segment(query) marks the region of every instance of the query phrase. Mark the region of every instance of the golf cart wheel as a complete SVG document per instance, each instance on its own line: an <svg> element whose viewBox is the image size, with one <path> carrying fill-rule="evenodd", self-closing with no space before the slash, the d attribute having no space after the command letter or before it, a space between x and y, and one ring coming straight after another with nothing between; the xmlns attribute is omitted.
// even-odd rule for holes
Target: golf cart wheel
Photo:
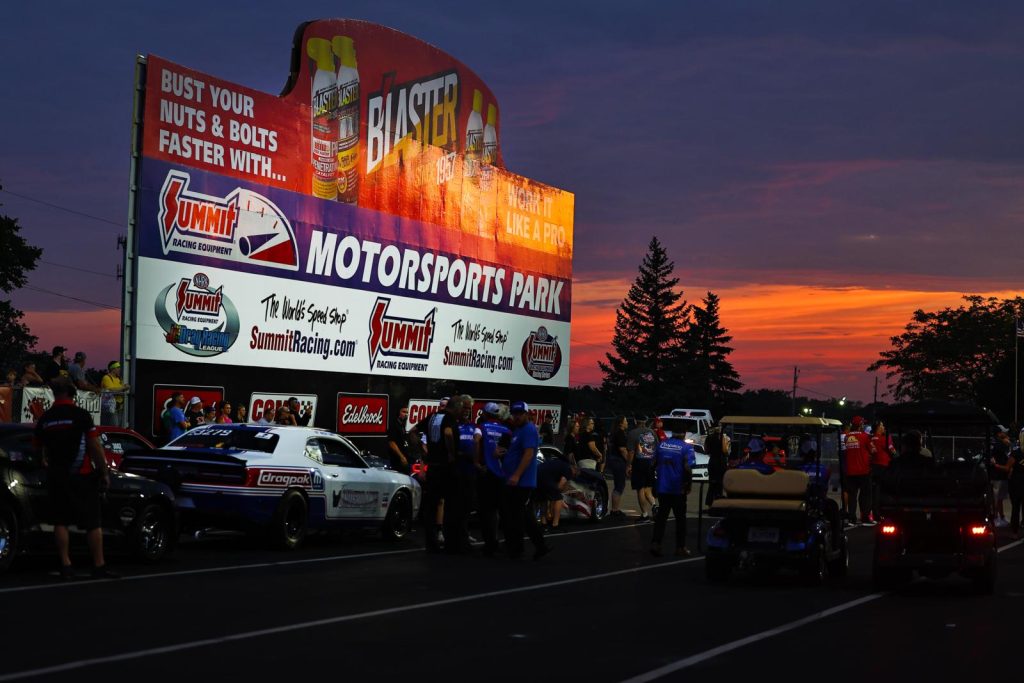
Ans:
<svg viewBox="0 0 1024 683"><path fill-rule="evenodd" d="M849 560L849 553L847 540L844 534L840 543L839 555L828 563L828 571L830 576L837 577L844 577L848 574Z"/></svg>
<svg viewBox="0 0 1024 683"><path fill-rule="evenodd" d="M803 576L806 582L810 585L819 585L823 583L828 575L828 566L825 549L821 544L816 544L803 568Z"/></svg>

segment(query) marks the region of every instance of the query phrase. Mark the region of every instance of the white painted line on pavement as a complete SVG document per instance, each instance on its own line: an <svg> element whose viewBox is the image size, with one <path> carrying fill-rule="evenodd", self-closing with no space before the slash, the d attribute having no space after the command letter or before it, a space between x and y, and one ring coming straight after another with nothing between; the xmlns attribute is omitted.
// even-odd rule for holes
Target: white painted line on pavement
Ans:
<svg viewBox="0 0 1024 683"><path fill-rule="evenodd" d="M534 591L661 569L703 560L703 556L698 556L578 577L468 595L353 614L349 614L210 638L105 656L79 660L51 666L25 670L0 675L0 682L17 680L81 669L102 664L107 664L178 652L215 645L355 621L503 596Z"/></svg>
<svg viewBox="0 0 1024 683"><path fill-rule="evenodd" d="M875 593L839 605L786 624L740 639L682 659L623 681L620 683L647 683L732 651L749 644L790 631L878 599L888 593ZM1024 544L1024 538L997 548L999 553Z"/></svg>
<svg viewBox="0 0 1024 683"><path fill-rule="evenodd" d="M621 683L646 683L750 644L758 642L765 638L775 636L817 621L877 599L883 597L884 593L875 593L808 616L803 618L711 649L685 658L626 680Z"/></svg>
<svg viewBox="0 0 1024 683"><path fill-rule="evenodd" d="M351 554L335 555L323 557L253 563L238 565L230 565L188 570L131 575L113 581L136 581L183 576L189 576L275 567L280 567L357 559L362 559L425 552L421 546L399 550ZM101 581L82 580L78 581L59 582L0 588L0 594L15 593L85 586L103 582ZM600 528L566 532L545 536L549 540L574 535L633 528L634 525L627 524L616 526L605 526ZM473 545L483 545L479 542Z"/></svg>

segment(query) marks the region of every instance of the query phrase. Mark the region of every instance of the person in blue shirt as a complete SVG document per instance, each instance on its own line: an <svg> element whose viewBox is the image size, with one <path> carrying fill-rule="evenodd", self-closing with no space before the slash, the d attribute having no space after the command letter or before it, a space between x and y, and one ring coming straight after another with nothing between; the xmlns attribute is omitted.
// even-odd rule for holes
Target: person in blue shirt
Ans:
<svg viewBox="0 0 1024 683"><path fill-rule="evenodd" d="M536 456L540 441L538 430L530 420L527 403L518 400L511 405L513 429L511 443L503 461L503 471L506 476L506 487L503 495L504 503L502 516L506 551L510 558L517 559L523 555L523 531L527 533L534 547L534 559L539 559L550 552L550 547L546 544L543 534L530 510L529 503L536 490L538 465Z"/></svg>
<svg viewBox="0 0 1024 683"><path fill-rule="evenodd" d="M772 474L774 471L774 467L765 461L766 451L766 443L760 438L755 436L750 439L747 447L749 452L746 457L736 469L754 469L763 474Z"/></svg>
<svg viewBox="0 0 1024 683"><path fill-rule="evenodd" d="M480 521L484 555L491 556L498 550L497 529L499 509L501 509L506 478L503 468L503 459L511 440L511 430L500 421L501 405L490 401L484 407L480 425L482 462L477 480L478 513Z"/></svg>
<svg viewBox="0 0 1024 683"><path fill-rule="evenodd" d="M662 541L669 513L674 514L676 526L676 555L685 557L691 554L686 545L686 495L690 492L692 484L692 469L696 459L694 448L681 439L674 436L659 444L656 450L654 467L657 475L655 491L660 502L655 516L652 540L650 551L654 556L662 556Z"/></svg>
<svg viewBox="0 0 1024 683"><path fill-rule="evenodd" d="M451 485L445 496L445 552L449 554L463 554L471 550L468 528L469 515L475 494L477 469L481 462L481 450L482 432L472 420L473 398L468 395L461 395L450 400L458 399L459 406L457 433L456 455Z"/></svg>
<svg viewBox="0 0 1024 683"><path fill-rule="evenodd" d="M176 392L172 397L171 403L167 411L167 418L166 425L168 433L168 440L172 441L186 432L189 428L188 423L183 410L184 402L184 395L180 392Z"/></svg>

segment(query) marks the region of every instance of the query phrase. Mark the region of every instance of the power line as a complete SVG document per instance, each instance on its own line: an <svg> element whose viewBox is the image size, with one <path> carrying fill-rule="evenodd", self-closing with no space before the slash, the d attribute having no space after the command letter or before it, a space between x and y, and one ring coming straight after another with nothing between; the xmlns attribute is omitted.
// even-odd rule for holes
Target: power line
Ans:
<svg viewBox="0 0 1024 683"><path fill-rule="evenodd" d="M53 262L41 258L39 262L49 265L68 269L101 276L117 279L117 275L87 269L75 266Z"/></svg>
<svg viewBox="0 0 1024 683"><path fill-rule="evenodd" d="M115 226L122 229L126 227L123 223L119 223L106 218L101 217L86 213L78 210L63 206L22 194L5 189L0 188L5 193L28 201L83 217Z"/></svg>
<svg viewBox="0 0 1024 683"><path fill-rule="evenodd" d="M25 285L22 289L27 289L83 303L105 309L116 310L120 310L120 306L115 306L107 304L79 298L50 290L29 285Z"/></svg>

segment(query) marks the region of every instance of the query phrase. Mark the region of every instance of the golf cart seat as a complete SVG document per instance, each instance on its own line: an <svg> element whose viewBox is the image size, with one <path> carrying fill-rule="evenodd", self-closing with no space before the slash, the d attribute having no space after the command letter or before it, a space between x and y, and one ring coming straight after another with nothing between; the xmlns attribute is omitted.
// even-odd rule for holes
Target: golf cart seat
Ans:
<svg viewBox="0 0 1024 683"><path fill-rule="evenodd" d="M809 475L805 472L793 470L778 470L771 474L764 474L752 469L734 469L726 472L723 483L726 497L715 500L711 511L742 510L766 510L800 512L805 511Z"/></svg>

